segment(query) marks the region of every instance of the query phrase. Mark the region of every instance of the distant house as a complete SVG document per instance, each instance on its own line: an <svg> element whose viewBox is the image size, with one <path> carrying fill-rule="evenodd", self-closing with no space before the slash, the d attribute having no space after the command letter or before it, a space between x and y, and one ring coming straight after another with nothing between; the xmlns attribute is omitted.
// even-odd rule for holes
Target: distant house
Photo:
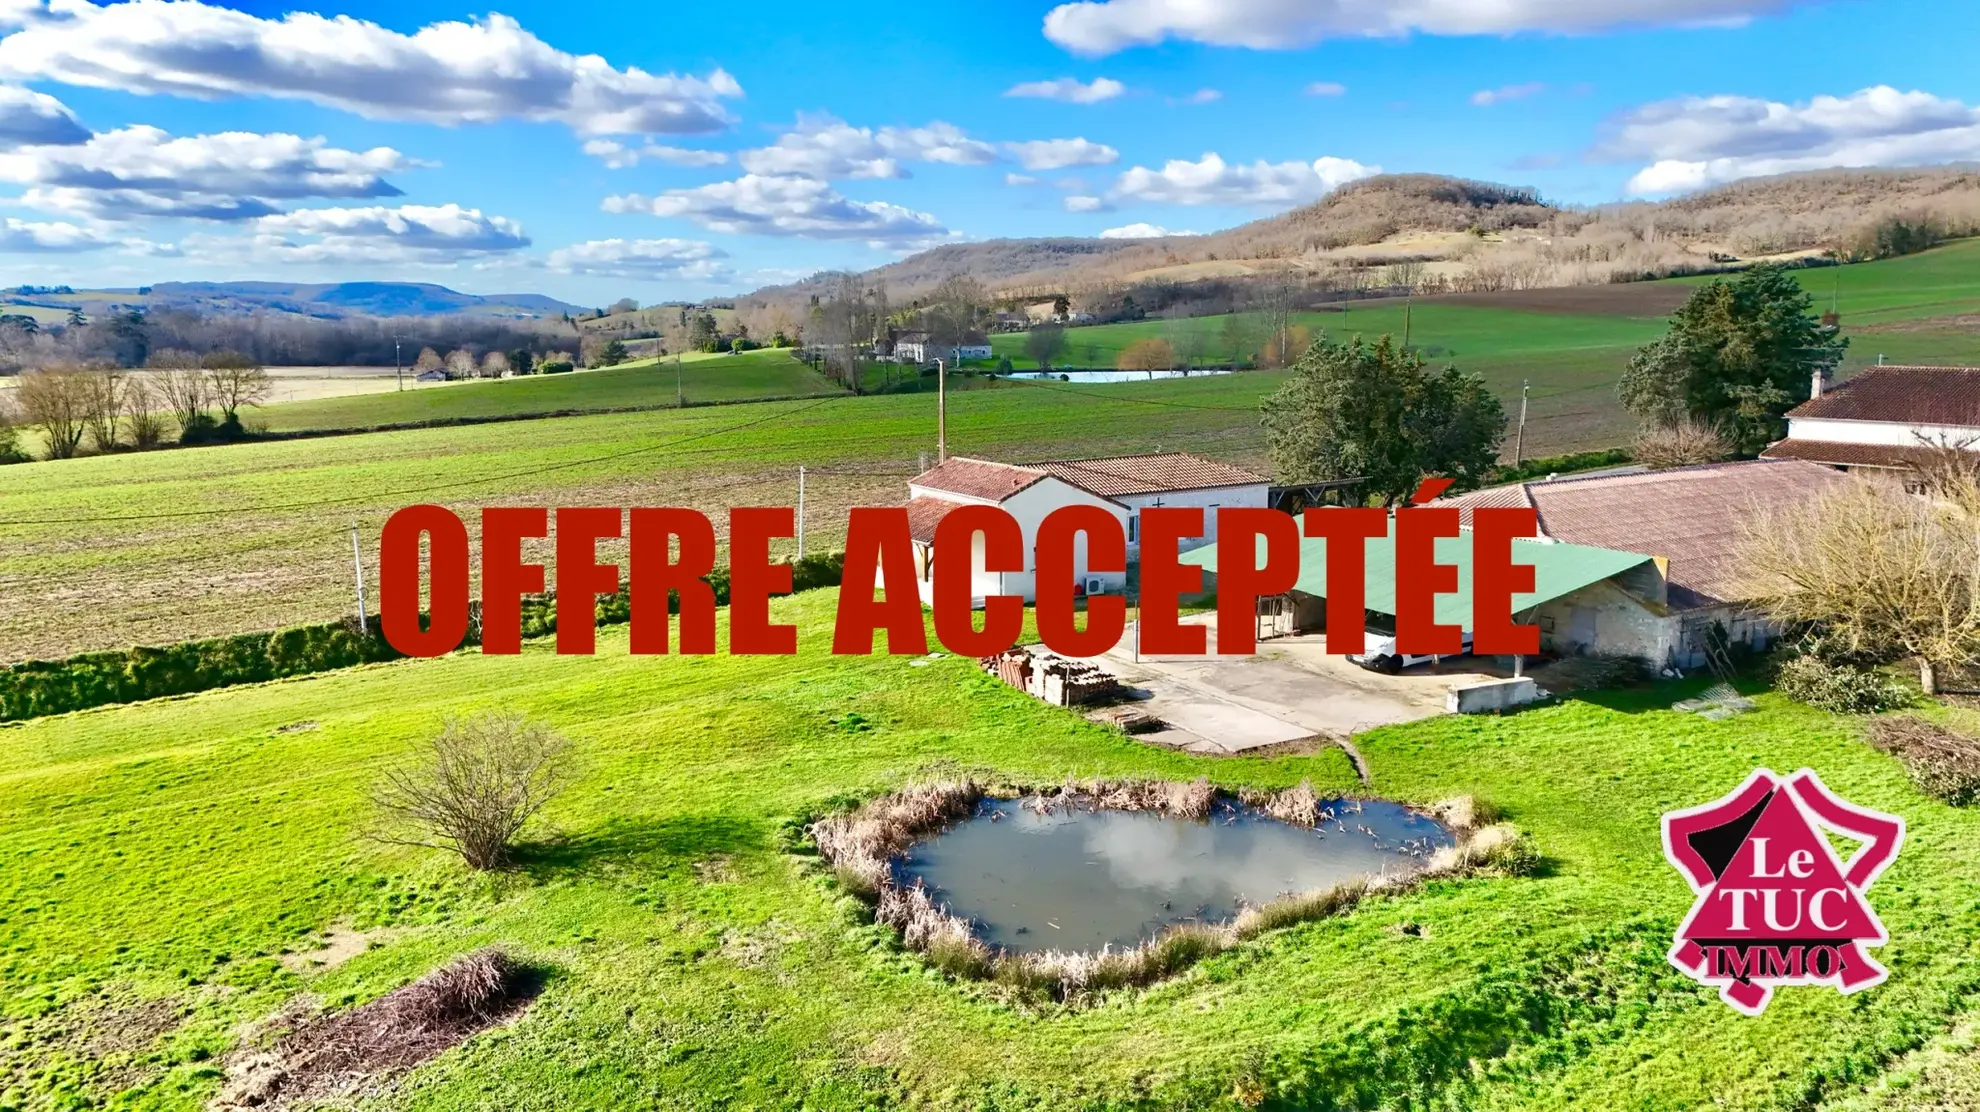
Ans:
<svg viewBox="0 0 1980 1112"><path fill-rule="evenodd" d="M939 344L925 331L900 332L895 338L894 347L895 358L902 362L924 364L939 359L961 360L990 358L993 352L986 335L980 332L966 333L960 346Z"/></svg>
<svg viewBox="0 0 1980 1112"><path fill-rule="evenodd" d="M1024 535L1025 567L1017 572L985 572L980 540L975 555L973 597L1012 593L1035 602L1035 546L1038 526L1048 513L1068 505L1099 505L1118 518L1129 541L1129 562L1139 558L1139 511L1154 506L1265 507L1268 480L1237 468L1180 452L1015 465L955 456L910 481L908 508L921 595L932 600L932 566L935 529L946 515L961 505L1000 505L1017 518ZM1079 589L1090 594L1124 590L1125 573L1089 571L1081 547L1075 569ZM1206 538L1182 545L1185 549L1209 543L1215 537L1215 514L1206 513Z"/></svg>
<svg viewBox="0 0 1980 1112"><path fill-rule="evenodd" d="M441 382L448 381L451 376L443 369L434 368L418 373L415 377L415 382Z"/></svg>
<svg viewBox="0 0 1980 1112"><path fill-rule="evenodd" d="M1730 642L1763 648L1780 634L1778 626L1754 607L1738 558L1746 524L1759 514L1801 501L1845 480L1836 470L1801 461L1762 459L1640 473L1561 478L1490 488L1437 502L1464 511L1461 521L1468 528L1470 510L1486 507L1529 507L1536 510L1541 537L1557 542L1653 556L1658 574L1607 579L1540 605L1535 612L1544 650L1561 653L1596 652L1638 655L1658 665L1694 668L1705 665L1708 634L1716 623Z"/></svg>
<svg viewBox="0 0 1980 1112"><path fill-rule="evenodd" d="M1879 366L1867 368L1846 382L1831 386L1819 375L1814 381L1811 399L1788 412L1788 437L1766 448L1763 458L1801 460L1841 469L1906 470L1923 461L1934 448L1953 447L1980 452L1980 367Z"/></svg>

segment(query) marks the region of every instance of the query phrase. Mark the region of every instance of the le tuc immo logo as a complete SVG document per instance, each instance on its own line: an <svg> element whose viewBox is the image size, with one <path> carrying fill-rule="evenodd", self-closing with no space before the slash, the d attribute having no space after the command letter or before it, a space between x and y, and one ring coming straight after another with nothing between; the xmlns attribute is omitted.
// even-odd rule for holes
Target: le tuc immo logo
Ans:
<svg viewBox="0 0 1980 1112"><path fill-rule="evenodd" d="M1668 813L1663 820L1664 853L1696 892L1695 903L1677 931L1669 958L1677 968L1704 984L1717 986L1725 1002L1751 1016L1765 1010L1776 986L1830 985L1847 994L1882 983L1889 973L1865 951L1887 941L1887 934L1865 896L1869 886L1896 857L1905 831L1903 819L1850 804L1837 797L1807 768L1786 779L1763 767L1730 794L1704 806ZM1857 844L1846 860L1836 851L1830 833Z"/></svg>

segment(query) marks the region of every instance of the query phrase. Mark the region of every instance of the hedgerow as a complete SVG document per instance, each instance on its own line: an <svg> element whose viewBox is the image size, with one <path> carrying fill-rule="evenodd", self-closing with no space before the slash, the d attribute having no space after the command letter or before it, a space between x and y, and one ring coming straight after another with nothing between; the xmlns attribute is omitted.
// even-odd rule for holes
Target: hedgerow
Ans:
<svg viewBox="0 0 1980 1112"><path fill-rule="evenodd" d="M266 681L398 659L401 655L382 636L375 616L360 630L355 618L278 630L78 655L54 661L29 661L0 670L0 722ZM793 591L804 591L839 584L844 556L833 552L792 561ZM546 637L556 631L554 594L526 597L521 611L524 638ZM631 617L630 591L623 586L618 593L598 599L596 611L599 625L625 624ZM729 568L718 567L707 577L719 606L729 603ZM464 644L479 644L479 622L473 621ZM678 610L678 597L670 593L669 612Z"/></svg>

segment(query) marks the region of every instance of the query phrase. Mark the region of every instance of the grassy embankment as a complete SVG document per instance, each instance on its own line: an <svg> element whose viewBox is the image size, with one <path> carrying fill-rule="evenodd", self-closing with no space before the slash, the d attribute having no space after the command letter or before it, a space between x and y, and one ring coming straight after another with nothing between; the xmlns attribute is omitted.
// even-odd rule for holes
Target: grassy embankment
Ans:
<svg viewBox="0 0 1980 1112"><path fill-rule="evenodd" d="M865 1108L897 1101L948 1108L1229 1107L1236 1079L1262 1080L1282 1107L1803 1108L1872 1080L1887 1057L1943 1033L1980 981L1972 860L1980 851L1980 817L1926 800L1844 720L1761 696L1759 711L1720 724L1667 711L1671 690L1572 702L1502 718L1443 718L1363 735L1376 793L1417 802L1476 792L1533 835L1549 863L1536 877L1444 882L1242 945L1164 985L1074 1013L1026 1014L930 972L779 843L791 820L932 770L985 769L1048 783L1069 775L1209 776L1222 785L1355 787L1339 751L1270 760L1198 760L1141 745L1002 687L963 662L827 656L833 591L777 605L804 633L798 658L631 658L614 630L594 658L555 657L543 643L514 659L459 655L76 714L0 730L0 1106L82 1106L126 1087L141 1107L193 1109L212 1094L239 1028L307 990L337 1007L372 998L469 949L500 942L552 970L546 992L519 1022L447 1054L373 1107L434 1109L652 1107ZM1911 837L1871 896L1890 931L1890 983L1851 999L1827 990L1786 990L1760 1019L1745 1019L1668 969L1662 954L1690 896L1658 847L1658 814L1722 794L1756 765L1814 768L1848 799L1905 815ZM575 740L582 775L545 816L563 837L531 849L515 874L473 879L440 855L367 843L367 792L383 764L433 732L443 715L494 707L528 710ZM280 964L339 923L370 935L372 949L329 971Z"/></svg>

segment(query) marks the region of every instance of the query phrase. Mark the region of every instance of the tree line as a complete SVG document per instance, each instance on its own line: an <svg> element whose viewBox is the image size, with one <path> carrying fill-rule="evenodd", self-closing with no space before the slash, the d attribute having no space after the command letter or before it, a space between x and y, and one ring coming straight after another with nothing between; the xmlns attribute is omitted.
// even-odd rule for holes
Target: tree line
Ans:
<svg viewBox="0 0 1980 1112"><path fill-rule="evenodd" d="M514 319L470 316L313 318L269 313L209 316L173 309L148 312L133 308L91 318L77 307L64 323L43 325L27 314L0 312L0 374L50 366L106 364L129 368L145 367L153 350L174 349L203 354L225 351L238 353L264 366L392 366L424 348L509 353L519 349L538 354L579 347L582 339L575 324L555 319Z"/></svg>

